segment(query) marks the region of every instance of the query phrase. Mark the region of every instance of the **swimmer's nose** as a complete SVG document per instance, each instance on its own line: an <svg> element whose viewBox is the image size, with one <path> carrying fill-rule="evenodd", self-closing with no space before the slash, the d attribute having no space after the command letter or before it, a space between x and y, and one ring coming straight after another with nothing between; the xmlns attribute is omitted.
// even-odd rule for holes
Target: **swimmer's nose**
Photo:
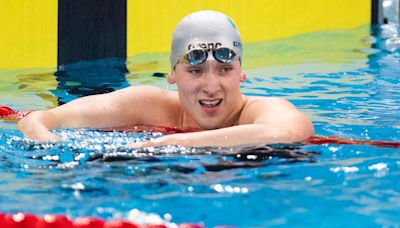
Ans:
<svg viewBox="0 0 400 228"><path fill-rule="evenodd" d="M212 71L207 71L202 84L203 84L203 92L210 96L214 95L219 91L221 87L218 75L217 75Z"/></svg>

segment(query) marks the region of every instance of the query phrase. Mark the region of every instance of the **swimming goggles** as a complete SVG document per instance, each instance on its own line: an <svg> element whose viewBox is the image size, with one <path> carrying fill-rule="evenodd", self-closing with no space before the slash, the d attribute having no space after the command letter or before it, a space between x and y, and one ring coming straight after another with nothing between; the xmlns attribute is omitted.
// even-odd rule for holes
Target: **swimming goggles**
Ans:
<svg viewBox="0 0 400 228"><path fill-rule="evenodd" d="M201 48L198 48L190 50L181 57L182 60L191 65L197 65L202 63L206 61L208 57L209 51L206 49ZM235 51L229 48L225 47L219 47L215 49L210 50L213 56L218 62L225 63L229 63L233 61L237 55Z"/></svg>

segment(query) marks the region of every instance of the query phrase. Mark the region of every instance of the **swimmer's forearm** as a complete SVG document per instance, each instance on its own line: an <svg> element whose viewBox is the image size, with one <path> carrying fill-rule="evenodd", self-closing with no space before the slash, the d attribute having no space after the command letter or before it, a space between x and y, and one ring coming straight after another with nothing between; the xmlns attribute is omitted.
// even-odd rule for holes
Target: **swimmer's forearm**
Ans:
<svg viewBox="0 0 400 228"><path fill-rule="evenodd" d="M38 141L60 141L60 138L50 132L50 130L58 128L57 120L55 116L51 112L47 111L35 111L20 120L17 125L18 129L23 133L26 138Z"/></svg>
<svg viewBox="0 0 400 228"><path fill-rule="evenodd" d="M285 128L276 128L272 129L263 124L247 124L245 125L240 125L221 129L190 133L174 134L161 137L143 145L144 146L180 145L187 146L233 146L247 144L254 144L263 143L267 144L280 143L290 143L303 141L311 137L314 133L313 129L299 133L295 132Z"/></svg>

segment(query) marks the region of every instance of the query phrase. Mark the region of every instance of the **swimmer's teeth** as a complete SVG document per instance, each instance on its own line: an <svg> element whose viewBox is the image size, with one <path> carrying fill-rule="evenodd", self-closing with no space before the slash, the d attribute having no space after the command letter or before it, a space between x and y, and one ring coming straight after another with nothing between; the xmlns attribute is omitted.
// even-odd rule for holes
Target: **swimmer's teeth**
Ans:
<svg viewBox="0 0 400 228"><path fill-rule="evenodd" d="M208 105L212 106L210 105L214 106L219 104L221 100L222 99L218 99L216 100L200 100L200 104L203 105Z"/></svg>

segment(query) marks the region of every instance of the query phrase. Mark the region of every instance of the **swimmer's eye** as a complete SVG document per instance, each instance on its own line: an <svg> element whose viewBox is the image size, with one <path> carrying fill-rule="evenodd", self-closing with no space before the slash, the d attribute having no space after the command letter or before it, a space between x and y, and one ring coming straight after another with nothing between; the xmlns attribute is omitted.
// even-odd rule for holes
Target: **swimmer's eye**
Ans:
<svg viewBox="0 0 400 228"><path fill-rule="evenodd" d="M228 73L233 70L233 67L229 66L224 66L221 68L221 72L224 73Z"/></svg>
<svg viewBox="0 0 400 228"><path fill-rule="evenodd" d="M192 68L190 68L187 70L190 74L195 75L201 75L203 73L202 69Z"/></svg>

